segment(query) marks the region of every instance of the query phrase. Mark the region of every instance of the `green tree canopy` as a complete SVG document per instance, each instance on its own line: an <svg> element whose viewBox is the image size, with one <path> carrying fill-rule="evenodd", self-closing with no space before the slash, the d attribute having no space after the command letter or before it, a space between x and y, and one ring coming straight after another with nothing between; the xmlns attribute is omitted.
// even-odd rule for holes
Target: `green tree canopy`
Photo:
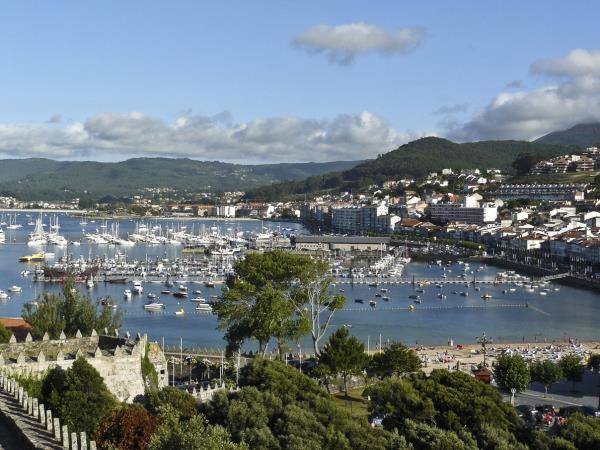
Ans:
<svg viewBox="0 0 600 450"><path fill-rule="evenodd" d="M580 357L574 354L570 354L562 357L559 362L563 375L567 380L572 382L574 388L574 383L582 380L583 374L585 370L585 366L583 365Z"/></svg>
<svg viewBox="0 0 600 450"><path fill-rule="evenodd" d="M501 389L505 391L509 391L514 388L519 392L526 390L531 380L531 375L527 363L521 355L510 355L506 354L498 357L494 366L494 378Z"/></svg>
<svg viewBox="0 0 600 450"><path fill-rule="evenodd" d="M347 383L349 375L361 373L366 366L368 361L368 356L365 352L364 345L355 337L350 335L347 327L342 327L331 335L319 358L319 363L328 367L332 373L342 375L344 391L347 397L348 391Z"/></svg>
<svg viewBox="0 0 600 450"><path fill-rule="evenodd" d="M380 353L373 355L369 365L369 370L378 376L382 377L394 375L401 375L407 373L414 372L420 369L421 365L420 359L414 350L407 347L399 343L391 343Z"/></svg>
<svg viewBox="0 0 600 450"><path fill-rule="evenodd" d="M73 364L73 366L65 371L58 367L51 369L42 386L42 402L51 409L56 412L61 419L63 424L68 425L69 429L75 431L83 431L93 435L102 418L116 406L116 400L108 390L101 375L83 358L78 358Z"/></svg>
<svg viewBox="0 0 600 450"><path fill-rule="evenodd" d="M0 343L8 343L12 335L12 332L7 329L4 325L0 323Z"/></svg>
<svg viewBox="0 0 600 450"><path fill-rule="evenodd" d="M172 408L182 419L187 420L196 415L197 411L195 398L184 391L183 391L172 386L167 386L159 390L157 389L153 389L146 392L146 404L149 411L153 414L158 415L160 412L160 408L166 405Z"/></svg>
<svg viewBox="0 0 600 450"><path fill-rule="evenodd" d="M534 361L530 366L531 376L531 380L541 383L544 387L545 391L544 396L546 396L549 389L553 384L561 380L563 375L561 367L557 364L549 360Z"/></svg>
<svg viewBox="0 0 600 450"><path fill-rule="evenodd" d="M120 311L116 311L110 308L105 308L98 303L93 303L90 297L82 298L81 294L75 287L73 280L69 279L65 283L62 296L46 291L36 306L28 302L23 306L22 318L32 325L32 336L39 340L47 331L52 339L58 339L62 331L69 337L74 337L78 330L83 334L89 336L93 330L100 332L106 328L112 331L121 327L122 315Z"/></svg>

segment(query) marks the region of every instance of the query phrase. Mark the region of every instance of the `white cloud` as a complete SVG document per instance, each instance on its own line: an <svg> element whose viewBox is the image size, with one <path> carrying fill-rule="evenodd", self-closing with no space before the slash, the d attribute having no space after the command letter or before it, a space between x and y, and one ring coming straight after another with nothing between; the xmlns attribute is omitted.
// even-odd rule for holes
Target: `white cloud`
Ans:
<svg viewBox="0 0 600 450"><path fill-rule="evenodd" d="M505 92L498 94L483 110L478 112L466 124L456 125L448 130L449 137L459 140L498 139L532 139L554 131L567 128L576 124L600 120L600 50L572 50L563 58L540 60L532 63L530 73L550 77L555 83L531 91Z"/></svg>
<svg viewBox="0 0 600 450"><path fill-rule="evenodd" d="M319 25L309 28L294 39L293 44L297 47L313 54L325 54L331 62L342 65L347 65L353 63L356 56L363 53L376 52L387 54L404 54L413 50L423 42L425 35L424 28L400 28L390 32L374 25L359 22L339 26Z"/></svg>
<svg viewBox="0 0 600 450"><path fill-rule="evenodd" d="M341 115L329 120L317 120L294 117L277 117L258 119L242 123L235 123L227 112L212 116L180 116L171 123L155 117L146 116L138 112L128 114L101 113L80 122L74 122L61 126L42 124L0 124L0 155L23 157L34 156L67 159L84 157L94 159L113 160L136 156L160 156L189 157L197 159L252 163L267 162L320 161L363 159L391 150L399 145L422 135L421 133L399 133L389 126L383 119L367 111L356 115Z"/></svg>

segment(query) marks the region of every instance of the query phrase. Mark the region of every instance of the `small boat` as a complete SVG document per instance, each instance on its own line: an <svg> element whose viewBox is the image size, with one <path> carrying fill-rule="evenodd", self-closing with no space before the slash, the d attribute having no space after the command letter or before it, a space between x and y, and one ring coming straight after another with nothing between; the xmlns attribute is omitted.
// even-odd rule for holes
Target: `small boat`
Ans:
<svg viewBox="0 0 600 450"><path fill-rule="evenodd" d="M195 295L202 295L202 292L200 290L196 290L192 293Z"/></svg>
<svg viewBox="0 0 600 450"><path fill-rule="evenodd" d="M377 283L373 282L371 283L369 283L368 286L371 287L377 287L378 285Z"/></svg>
<svg viewBox="0 0 600 450"><path fill-rule="evenodd" d="M157 297L157 295L153 293L148 293L147 296L147 298L152 299L156 299Z"/></svg>
<svg viewBox="0 0 600 450"><path fill-rule="evenodd" d="M421 288L417 289L414 291L418 293L423 293L425 292L424 289L419 289Z"/></svg>
<svg viewBox="0 0 600 450"><path fill-rule="evenodd" d="M86 284L89 289L95 288L94 287L95 283L94 283L93 279L88 279L90 280L87 280Z"/></svg>
<svg viewBox="0 0 600 450"><path fill-rule="evenodd" d="M415 308L414 305L410 304L412 305L409 305L408 309L410 310L408 311L414 311Z"/></svg>
<svg viewBox="0 0 600 450"><path fill-rule="evenodd" d="M383 298L382 296L382 300L387 301L391 300L390 299L388 296L384 296Z"/></svg>
<svg viewBox="0 0 600 450"><path fill-rule="evenodd" d="M213 288L215 287L215 283L212 281L207 281L204 283L207 288Z"/></svg>
<svg viewBox="0 0 600 450"><path fill-rule="evenodd" d="M468 296L468 292L467 292L464 291L460 293L460 295L465 297Z"/></svg>
<svg viewBox="0 0 600 450"><path fill-rule="evenodd" d="M539 294L543 296L546 296L547 294L547 292L545 291L540 291Z"/></svg>
<svg viewBox="0 0 600 450"><path fill-rule="evenodd" d="M555 291L560 291L560 288L559 287L555 287L554 290Z"/></svg>
<svg viewBox="0 0 600 450"><path fill-rule="evenodd" d="M371 307L375 307L377 303L376 302L375 300L371 300L370 299L369 304Z"/></svg>
<svg viewBox="0 0 600 450"><path fill-rule="evenodd" d="M358 298L354 300L356 304L357 303L364 303L364 300L362 299L358 299Z"/></svg>
<svg viewBox="0 0 600 450"><path fill-rule="evenodd" d="M482 295L482 299L487 300L492 299L492 294L490 293L486 293Z"/></svg>
<svg viewBox="0 0 600 450"><path fill-rule="evenodd" d="M186 292L188 290L187 286L183 285L179 285L179 290L182 291Z"/></svg>
<svg viewBox="0 0 600 450"><path fill-rule="evenodd" d="M418 298L414 300L414 303L421 304L422 302L423 301L419 298Z"/></svg>
<svg viewBox="0 0 600 450"><path fill-rule="evenodd" d="M165 284L165 287L173 287L174 285L175 284L170 281L167 281L163 284Z"/></svg>
<svg viewBox="0 0 600 450"><path fill-rule="evenodd" d="M133 282L133 289L132 289L135 294L141 294L143 291L143 287L141 281L137 281L137 280Z"/></svg>
<svg viewBox="0 0 600 450"><path fill-rule="evenodd" d="M40 252L31 255L27 255L19 257L19 262L40 262L44 261L45 257L45 253L44 252Z"/></svg>
<svg viewBox="0 0 600 450"><path fill-rule="evenodd" d="M416 300L420 299L420 296L416 295L409 295L409 297L407 298L411 299Z"/></svg>
<svg viewBox="0 0 600 450"><path fill-rule="evenodd" d="M186 298L188 297L188 293L186 292L174 292L173 295L174 297L181 298Z"/></svg>
<svg viewBox="0 0 600 450"><path fill-rule="evenodd" d="M117 308L117 305L108 297L103 297L100 302L102 306L115 309Z"/></svg>
<svg viewBox="0 0 600 450"><path fill-rule="evenodd" d="M206 299L204 298L199 297L196 297L189 300L192 302L199 303L207 303Z"/></svg>
<svg viewBox="0 0 600 450"><path fill-rule="evenodd" d="M339 289L338 292L343 293L344 291L344 289Z"/></svg>
<svg viewBox="0 0 600 450"><path fill-rule="evenodd" d="M152 310L150 311L160 310L164 308L164 304L154 301L152 301L145 304L144 304L143 308L146 310Z"/></svg>
<svg viewBox="0 0 600 450"><path fill-rule="evenodd" d="M213 311L212 306L208 304L198 303L195 308L196 311L203 312L211 312Z"/></svg>
<svg viewBox="0 0 600 450"><path fill-rule="evenodd" d="M503 294L507 294L508 292L509 291L505 289L503 290L502 291Z"/></svg>
<svg viewBox="0 0 600 450"><path fill-rule="evenodd" d="M22 288L19 286L14 285L9 288L8 289L9 292L18 293L22 292Z"/></svg>
<svg viewBox="0 0 600 450"><path fill-rule="evenodd" d="M185 310L182 308L181 308L175 312L175 315L183 315L185 314Z"/></svg>
<svg viewBox="0 0 600 450"><path fill-rule="evenodd" d="M376 292L375 297L379 297L378 298L382 297L382 294L381 293L377 293Z"/></svg>
<svg viewBox="0 0 600 450"><path fill-rule="evenodd" d="M0 299L5 300L3 299L7 299L9 298L8 294L5 291L1 290L0 291Z"/></svg>
<svg viewBox="0 0 600 450"><path fill-rule="evenodd" d="M443 300L446 299L446 295L445 295L441 293L440 293L436 296L439 296L437 297Z"/></svg>
<svg viewBox="0 0 600 450"><path fill-rule="evenodd" d="M388 289L384 288L380 289L380 292L383 293L388 293L389 291Z"/></svg>
<svg viewBox="0 0 600 450"><path fill-rule="evenodd" d="M169 290L163 290L162 289L161 294L168 295L172 294L171 293L171 291Z"/></svg>
<svg viewBox="0 0 600 450"><path fill-rule="evenodd" d="M124 292L124 299L129 300L132 298L132 293L130 289L126 289Z"/></svg>

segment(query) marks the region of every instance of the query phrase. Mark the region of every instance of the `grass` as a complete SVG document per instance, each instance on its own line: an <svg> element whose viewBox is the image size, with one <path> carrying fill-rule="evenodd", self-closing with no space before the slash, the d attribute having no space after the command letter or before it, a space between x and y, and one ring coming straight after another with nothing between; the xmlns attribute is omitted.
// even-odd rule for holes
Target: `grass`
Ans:
<svg viewBox="0 0 600 450"><path fill-rule="evenodd" d="M368 403L366 399L362 397L362 392L364 391L364 387L348 390L348 396L347 398L343 392L339 392L332 395L333 400L340 408L345 409L354 417L368 417L368 411L367 409Z"/></svg>

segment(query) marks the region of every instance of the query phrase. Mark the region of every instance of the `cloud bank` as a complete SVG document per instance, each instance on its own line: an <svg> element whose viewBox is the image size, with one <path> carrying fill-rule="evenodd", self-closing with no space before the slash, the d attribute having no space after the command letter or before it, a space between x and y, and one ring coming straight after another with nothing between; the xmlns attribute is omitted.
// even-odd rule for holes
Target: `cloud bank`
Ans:
<svg viewBox="0 0 600 450"><path fill-rule="evenodd" d="M471 120L461 125L456 125L448 130L447 134L450 138L463 141L486 139L532 139L557 130L568 128L576 124L600 120L600 50L577 49L560 58L537 60L530 66L530 74L547 78L550 83L542 88L530 91L504 92L497 95L485 108L474 115Z"/></svg>
<svg viewBox="0 0 600 450"><path fill-rule="evenodd" d="M423 43L425 32L423 28L400 28L390 32L374 25L361 22L338 26L320 25L309 28L294 39L293 45L311 54L324 54L333 64L346 65L352 64L358 55L371 52L376 52L388 55L409 53Z"/></svg>
<svg viewBox="0 0 600 450"><path fill-rule="evenodd" d="M344 114L329 120L318 120L293 117L277 117L258 119L242 123L234 123L228 112L213 116L183 115L172 122L134 112L128 114L102 113L80 122L69 123L62 126L54 124L0 124L0 154L12 157L44 157L64 159L75 158L114 160L137 156L166 156L248 163L349 160L369 158L392 149L422 135L417 133L398 133L381 118L369 112L354 115Z"/></svg>

